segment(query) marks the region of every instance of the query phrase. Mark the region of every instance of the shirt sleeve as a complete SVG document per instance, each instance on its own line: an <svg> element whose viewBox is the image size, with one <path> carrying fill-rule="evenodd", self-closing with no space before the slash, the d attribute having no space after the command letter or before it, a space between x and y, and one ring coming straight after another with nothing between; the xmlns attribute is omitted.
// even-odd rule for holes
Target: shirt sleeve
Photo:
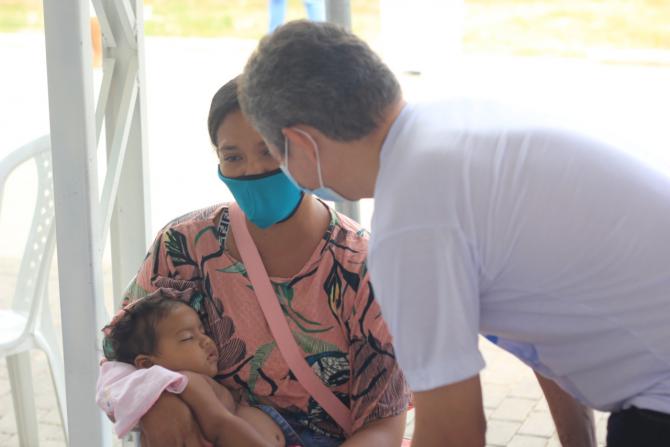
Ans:
<svg viewBox="0 0 670 447"><path fill-rule="evenodd" d="M396 359L391 337L369 282L369 275L364 267L362 276L349 317L344 323L349 339L349 354L351 361L350 401L353 421L353 430L356 431L367 423L380 419L397 415L406 410L411 396L408 385Z"/></svg>
<svg viewBox="0 0 670 447"><path fill-rule="evenodd" d="M446 227L425 227L397 232L377 241L373 239L371 246L370 265L373 283L386 321L394 338L394 344L400 364L413 391L425 391L457 382L476 375L485 365L478 348L479 316L479 301L478 270L473 250L459 231Z"/></svg>

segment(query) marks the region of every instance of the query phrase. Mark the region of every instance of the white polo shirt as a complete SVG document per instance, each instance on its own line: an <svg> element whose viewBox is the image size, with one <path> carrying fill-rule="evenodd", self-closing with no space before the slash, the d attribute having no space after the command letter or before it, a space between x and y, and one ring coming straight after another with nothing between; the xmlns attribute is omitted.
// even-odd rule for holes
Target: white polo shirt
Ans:
<svg viewBox="0 0 670 447"><path fill-rule="evenodd" d="M467 100L453 100L440 103L406 106L393 125L383 146L376 188L369 261L375 292L392 333L399 360L414 391L431 389L472 377L485 365L478 348L478 333L485 334L591 407L608 411L634 406L670 413L670 178L617 149L578 133L534 122L503 106Z"/></svg>

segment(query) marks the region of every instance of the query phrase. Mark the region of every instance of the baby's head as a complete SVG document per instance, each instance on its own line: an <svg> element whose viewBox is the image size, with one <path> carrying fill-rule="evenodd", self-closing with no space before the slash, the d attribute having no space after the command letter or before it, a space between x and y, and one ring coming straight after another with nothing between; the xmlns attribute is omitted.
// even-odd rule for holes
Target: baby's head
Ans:
<svg viewBox="0 0 670 447"><path fill-rule="evenodd" d="M107 359L132 364L139 368L147 368L156 364L175 371L187 370L211 376L217 375L218 351L213 341L205 333L198 315L188 304L164 294L159 290L127 306L106 329L106 335L104 343L104 352Z"/></svg>

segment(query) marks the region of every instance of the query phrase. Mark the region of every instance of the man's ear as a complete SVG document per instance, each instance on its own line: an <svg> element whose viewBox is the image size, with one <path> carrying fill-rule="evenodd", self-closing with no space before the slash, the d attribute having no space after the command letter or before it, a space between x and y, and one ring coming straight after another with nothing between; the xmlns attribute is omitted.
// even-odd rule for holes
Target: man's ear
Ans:
<svg viewBox="0 0 670 447"><path fill-rule="evenodd" d="M316 162L315 142L312 135L311 135L304 130L296 127L287 127L282 129L283 134L289 143L289 151L293 151L294 157L299 155L295 152L300 151L300 156L305 156L312 161ZM284 153L284 149L282 146L281 151L283 157Z"/></svg>
<svg viewBox="0 0 670 447"><path fill-rule="evenodd" d="M154 365L154 363L148 355L140 354L134 359L134 365L138 368L149 368Z"/></svg>

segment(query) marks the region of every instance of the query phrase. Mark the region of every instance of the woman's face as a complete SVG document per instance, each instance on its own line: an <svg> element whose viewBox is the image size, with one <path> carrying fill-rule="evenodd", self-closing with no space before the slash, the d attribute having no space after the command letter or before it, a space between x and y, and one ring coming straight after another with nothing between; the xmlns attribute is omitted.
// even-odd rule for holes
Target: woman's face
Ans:
<svg viewBox="0 0 670 447"><path fill-rule="evenodd" d="M227 115L219 127L217 133L217 152L221 172L224 176L232 178L253 175L258 175L277 170L280 166L273 158L261 136L249 123L240 111L236 111Z"/></svg>

